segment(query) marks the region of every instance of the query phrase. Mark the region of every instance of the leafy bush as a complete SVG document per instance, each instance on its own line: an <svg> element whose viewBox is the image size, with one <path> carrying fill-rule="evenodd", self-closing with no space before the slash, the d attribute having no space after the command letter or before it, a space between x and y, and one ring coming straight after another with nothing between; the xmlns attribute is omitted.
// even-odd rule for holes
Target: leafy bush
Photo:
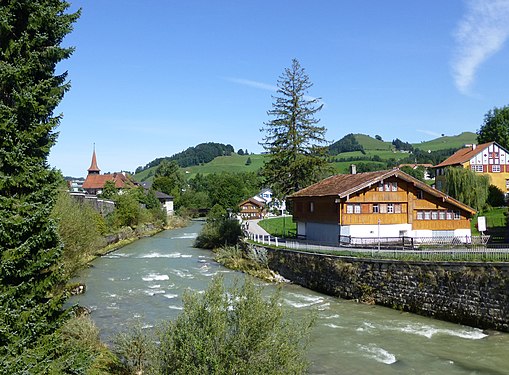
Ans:
<svg viewBox="0 0 509 375"><path fill-rule="evenodd" d="M202 230L196 239L194 246L199 248L208 249L214 249L221 246L234 245L238 244L243 239L243 233L240 224L237 220L231 220L225 217L207 221Z"/></svg>
<svg viewBox="0 0 509 375"><path fill-rule="evenodd" d="M72 276L86 262L88 257L94 253L98 248L104 245L103 239L100 232L104 229L104 221L101 215L88 204L76 202L67 192L61 192L56 202L51 215L57 223L58 232L64 246L61 268L68 277Z"/></svg>
<svg viewBox="0 0 509 375"><path fill-rule="evenodd" d="M156 355L157 347L153 339L152 333L144 329L139 321L126 331L116 335L114 339L114 352L120 360L123 373L128 374L145 374L156 373L157 362Z"/></svg>
<svg viewBox="0 0 509 375"><path fill-rule="evenodd" d="M261 289L256 287L249 278L241 285L237 282L228 291L223 285L223 279L217 276L204 294L189 292L183 296L184 309L181 315L173 322L168 323L164 326L160 336L160 373L189 374L304 374L309 364L304 355L312 322L311 318L298 325L288 318L281 307L279 289L268 300L263 297Z"/></svg>
<svg viewBox="0 0 509 375"><path fill-rule="evenodd" d="M27 349L15 357L5 356L0 361L2 374L104 374L110 373L110 369L115 366L116 359L99 340L99 330L88 317L70 318L54 333L40 337L32 348Z"/></svg>
<svg viewBox="0 0 509 375"><path fill-rule="evenodd" d="M491 207L500 207L505 206L505 196L503 191L494 185L490 185L489 188L487 202Z"/></svg>

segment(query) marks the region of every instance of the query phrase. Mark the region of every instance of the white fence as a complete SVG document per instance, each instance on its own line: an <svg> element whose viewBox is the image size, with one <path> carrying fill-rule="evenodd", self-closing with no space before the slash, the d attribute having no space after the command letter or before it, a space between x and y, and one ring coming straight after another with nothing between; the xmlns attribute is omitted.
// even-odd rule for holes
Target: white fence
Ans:
<svg viewBox="0 0 509 375"><path fill-rule="evenodd" d="M488 236L477 236L469 237L467 242L452 238L438 238L434 242L431 238L424 242L417 239L411 241L407 240L389 241L355 241L347 244L310 241L296 239L280 238L267 235L259 235L247 232L247 237L252 242L271 247L291 249L292 250L336 255L379 258L384 259L400 259L436 261L509 261L509 244L488 244Z"/></svg>

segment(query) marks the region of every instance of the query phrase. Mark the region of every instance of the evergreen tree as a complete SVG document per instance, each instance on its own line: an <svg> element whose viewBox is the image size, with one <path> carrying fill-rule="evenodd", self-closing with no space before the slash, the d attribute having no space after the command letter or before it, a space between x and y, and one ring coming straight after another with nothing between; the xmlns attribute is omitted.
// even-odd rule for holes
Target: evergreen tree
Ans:
<svg viewBox="0 0 509 375"><path fill-rule="evenodd" d="M61 289L64 279L59 265L62 249L55 224L49 217L56 197L56 188L59 182L59 174L48 166L47 159L50 149L56 141L57 135L54 130L62 117L53 113L69 87L66 73L55 75L56 64L72 55L73 49L60 47L62 40L72 29L72 24L78 19L79 13L65 13L69 6L68 2L57 0L5 0L0 7L0 342L0 367L9 374L13 359L33 346L40 336L54 331L62 314L63 293Z"/></svg>
<svg viewBox="0 0 509 375"><path fill-rule="evenodd" d="M507 149L509 148L509 106L503 106L505 107L491 109L485 116L484 123L478 131L477 134L478 143L485 143L495 141L503 147Z"/></svg>
<svg viewBox="0 0 509 375"><path fill-rule="evenodd" d="M312 84L304 70L296 59L293 59L291 67L286 69L278 81L278 96L274 97L275 101L272 105L272 109L268 111L268 115L274 117L260 130L266 133L261 144L268 153L268 159L265 163L262 172L268 186L270 186L277 196L283 197L297 191L306 186L319 180L327 170L327 151L325 136L326 131L325 127L318 126L319 120L314 117L322 108L323 104L318 106L319 98L310 98L306 95Z"/></svg>

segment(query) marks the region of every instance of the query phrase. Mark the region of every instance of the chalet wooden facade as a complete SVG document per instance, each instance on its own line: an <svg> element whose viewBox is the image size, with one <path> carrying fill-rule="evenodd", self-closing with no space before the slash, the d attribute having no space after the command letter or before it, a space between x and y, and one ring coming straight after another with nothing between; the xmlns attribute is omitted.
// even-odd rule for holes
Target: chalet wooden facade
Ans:
<svg viewBox="0 0 509 375"><path fill-rule="evenodd" d="M509 192L509 152L495 142L490 142L478 145L471 145L461 149L439 164L434 167L436 176L435 180L436 188L442 191L446 191L446 167L457 167L468 168L477 173L489 175L491 184L494 185L507 195Z"/></svg>
<svg viewBox="0 0 509 375"><path fill-rule="evenodd" d="M476 210L469 207L403 172L398 169L391 170L354 174L335 175L299 191L287 198L293 205L293 218L297 225L297 234L313 241L337 242L340 235L362 238L391 237L435 237L452 236L466 238L471 236L470 221Z"/></svg>
<svg viewBox="0 0 509 375"><path fill-rule="evenodd" d="M243 220L256 219L262 219L264 215L265 204L262 202L253 198L249 198L239 204L240 215Z"/></svg>

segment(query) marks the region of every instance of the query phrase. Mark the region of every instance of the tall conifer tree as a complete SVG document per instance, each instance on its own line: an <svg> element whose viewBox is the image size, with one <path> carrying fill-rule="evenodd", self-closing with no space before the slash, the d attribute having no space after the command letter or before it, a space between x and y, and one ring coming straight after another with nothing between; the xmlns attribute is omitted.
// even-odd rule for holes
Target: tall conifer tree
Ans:
<svg viewBox="0 0 509 375"><path fill-rule="evenodd" d="M39 337L54 330L61 314L63 295L60 288L64 281L58 266L62 248L54 223L48 218L55 199L58 174L48 166L47 159L50 149L56 141L56 129L62 117L53 113L69 86L66 73L56 74L56 64L72 55L73 49L60 47L63 39L72 29L73 24L79 16L79 12L66 14L69 4L60 0L2 0L0 8L0 359L0 368L7 357L15 357L24 350L31 347Z"/></svg>
<svg viewBox="0 0 509 375"><path fill-rule="evenodd" d="M274 117L260 130L266 134L261 144L268 153L268 159L265 163L262 171L266 184L272 188L278 197L284 197L319 180L327 170L327 149L325 137L326 128L318 125L320 120L314 117L322 108L324 104L319 104L320 98L311 98L305 95L312 86L308 76L297 60L293 58L291 67L286 69L278 81L278 96L274 97L275 101L272 105L272 109L268 111L268 115Z"/></svg>

